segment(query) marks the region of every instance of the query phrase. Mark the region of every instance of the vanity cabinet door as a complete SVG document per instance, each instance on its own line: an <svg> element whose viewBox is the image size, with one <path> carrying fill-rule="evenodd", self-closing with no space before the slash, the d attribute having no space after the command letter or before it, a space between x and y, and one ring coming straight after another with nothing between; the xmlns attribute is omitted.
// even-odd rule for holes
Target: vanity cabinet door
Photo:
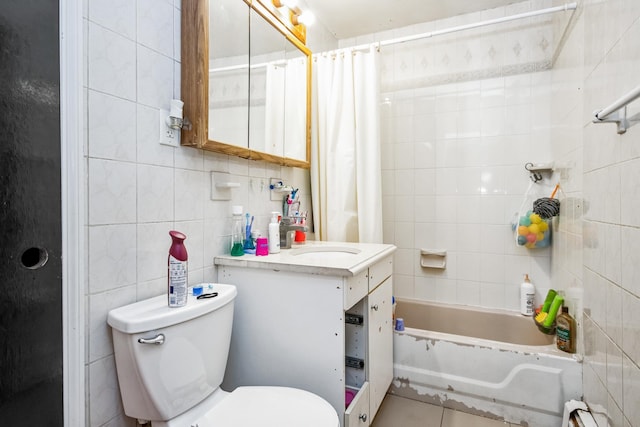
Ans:
<svg viewBox="0 0 640 427"><path fill-rule="evenodd" d="M370 413L371 419L375 416L393 378L393 337L392 314L392 277L388 277L379 287L368 296L369 319L368 338L369 345L368 354L368 373L370 401Z"/></svg>

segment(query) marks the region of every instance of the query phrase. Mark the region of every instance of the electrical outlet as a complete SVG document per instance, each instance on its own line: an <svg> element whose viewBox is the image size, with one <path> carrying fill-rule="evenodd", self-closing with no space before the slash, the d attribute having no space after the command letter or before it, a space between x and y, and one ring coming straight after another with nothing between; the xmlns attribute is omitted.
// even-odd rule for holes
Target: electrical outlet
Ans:
<svg viewBox="0 0 640 427"><path fill-rule="evenodd" d="M166 120L170 111L161 109L159 113L159 144L166 145L174 147L179 147L180 143L180 130L171 128L167 125Z"/></svg>

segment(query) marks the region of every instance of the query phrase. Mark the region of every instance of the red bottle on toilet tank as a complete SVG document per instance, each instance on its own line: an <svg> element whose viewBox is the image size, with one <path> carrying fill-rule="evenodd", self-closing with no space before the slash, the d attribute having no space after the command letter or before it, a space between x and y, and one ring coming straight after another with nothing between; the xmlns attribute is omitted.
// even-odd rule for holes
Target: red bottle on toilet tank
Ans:
<svg viewBox="0 0 640 427"><path fill-rule="evenodd" d="M169 233L172 239L172 244L169 251L168 260L168 307L183 307L187 302L188 274L188 266L187 262L188 256L184 242L187 236L178 231L170 231Z"/></svg>

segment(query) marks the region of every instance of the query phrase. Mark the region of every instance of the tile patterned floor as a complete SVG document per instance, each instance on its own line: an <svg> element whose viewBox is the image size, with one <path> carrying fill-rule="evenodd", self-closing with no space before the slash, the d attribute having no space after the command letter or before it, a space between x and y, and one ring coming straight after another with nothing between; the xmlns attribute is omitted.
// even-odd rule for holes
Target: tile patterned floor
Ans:
<svg viewBox="0 0 640 427"><path fill-rule="evenodd" d="M509 427L516 426L509 423L469 414L425 403L387 394L371 427Z"/></svg>

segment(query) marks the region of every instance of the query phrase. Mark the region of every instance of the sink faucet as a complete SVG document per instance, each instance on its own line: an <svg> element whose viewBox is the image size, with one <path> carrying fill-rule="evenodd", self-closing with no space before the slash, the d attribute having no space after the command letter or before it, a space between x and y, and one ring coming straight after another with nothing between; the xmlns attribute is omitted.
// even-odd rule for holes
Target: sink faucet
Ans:
<svg viewBox="0 0 640 427"><path fill-rule="evenodd" d="M300 224L293 224L291 218L282 218L279 228L280 234L280 249L286 249L291 248L292 236L295 231L303 231L305 232L309 229L305 226Z"/></svg>

